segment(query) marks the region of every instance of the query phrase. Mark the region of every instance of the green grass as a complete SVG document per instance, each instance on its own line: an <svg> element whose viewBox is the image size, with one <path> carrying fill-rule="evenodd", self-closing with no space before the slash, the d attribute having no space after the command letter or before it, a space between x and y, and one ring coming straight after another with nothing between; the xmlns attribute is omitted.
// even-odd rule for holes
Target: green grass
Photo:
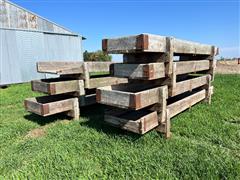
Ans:
<svg viewBox="0 0 240 180"><path fill-rule="evenodd" d="M215 93L212 99L212 106L201 103L172 119L172 131L173 135L170 140L166 140L160 135L153 130L142 137L137 135L111 127L107 125L103 124L103 107L99 105L83 109L81 119L67 123L63 123L66 117L61 115L53 116L49 118L43 118L26 112L23 107L23 100L27 97L41 95L31 92L30 84L16 85L10 86L9 88L0 90L0 113L1 117L0 122L0 179L16 178L51 179L69 178L74 179L78 178L83 179L91 178L137 179L164 178L169 179L180 178L193 179L197 178L210 179L240 179L240 75L217 75L214 83L215 87ZM44 129L45 135L33 138L25 136L32 130L37 128Z"/></svg>

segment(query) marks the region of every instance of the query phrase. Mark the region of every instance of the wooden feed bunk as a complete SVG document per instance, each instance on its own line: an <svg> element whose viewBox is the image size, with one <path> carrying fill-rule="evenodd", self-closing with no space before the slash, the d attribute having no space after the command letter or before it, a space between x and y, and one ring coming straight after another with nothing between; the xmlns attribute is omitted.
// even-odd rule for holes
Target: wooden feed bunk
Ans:
<svg viewBox="0 0 240 180"><path fill-rule="evenodd" d="M178 39L174 38L148 34L143 34L139 35L110 39L103 39L102 44L103 49L106 53L115 54L123 54L123 63L113 64L111 68L111 72L113 76L123 78L128 78L129 82L125 84L102 87L97 89L97 102L113 107L105 113L105 121L110 124L136 133L143 134L154 128L160 132L164 133L167 138L171 136L170 129L170 118L171 118L195 104L203 100L211 103L211 96L213 92L213 88L210 82L214 79L215 63L214 56L218 53L218 49L213 46ZM177 55L178 60L174 60Z"/></svg>
<svg viewBox="0 0 240 180"><path fill-rule="evenodd" d="M43 116L47 116L63 112L66 112L66 114L75 119L79 118L80 112L79 108L83 106L91 105L96 103L96 96L95 92L97 87L112 85L122 83L126 83L128 79L124 78L113 77L106 75L96 75L91 78L91 74L104 73L109 73L109 68L112 63L106 62L37 62L37 71L41 73L47 73L59 75L61 77L57 78L35 80L31 82L32 90L48 94L48 96L45 96L33 98L29 98L25 100L25 107L27 111Z"/></svg>

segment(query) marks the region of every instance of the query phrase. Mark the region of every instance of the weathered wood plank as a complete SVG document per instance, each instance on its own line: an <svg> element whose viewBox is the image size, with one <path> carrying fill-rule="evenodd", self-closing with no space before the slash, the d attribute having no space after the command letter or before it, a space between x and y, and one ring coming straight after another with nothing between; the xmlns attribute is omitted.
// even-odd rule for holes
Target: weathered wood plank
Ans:
<svg viewBox="0 0 240 180"><path fill-rule="evenodd" d="M141 90L133 92L125 90L122 86L117 85L115 86L110 86L99 88L98 88L96 92L97 100L98 103L104 104L116 107L130 109L138 110L156 103L159 102L159 90L163 88L164 87L150 88L151 89L145 88L148 90Z"/></svg>
<svg viewBox="0 0 240 180"><path fill-rule="evenodd" d="M83 80L65 80L60 78L56 78L54 79L47 79L37 80L31 81L32 89L34 91L36 91L49 94L50 95L61 94L71 92L79 92L79 95L83 95L84 93L84 84Z"/></svg>
<svg viewBox="0 0 240 180"><path fill-rule="evenodd" d="M161 52L165 53L167 51L167 47L166 38L168 37L150 34L141 34L139 35L129 36L116 38L106 39L103 40L103 50L109 53L115 54L122 53L147 52ZM211 54L211 45L202 44L194 42L179 39L173 38L173 52L179 54L201 54L206 55Z"/></svg>
<svg viewBox="0 0 240 180"><path fill-rule="evenodd" d="M131 79L143 79L148 80L157 79L165 77L165 68L164 63L158 63L140 64L122 64L118 63L113 65L114 76L119 77L127 77Z"/></svg>
<svg viewBox="0 0 240 180"><path fill-rule="evenodd" d="M89 81L88 87L87 85L85 88L90 89L99 88L97 87L102 87L106 86L119 84L123 83L127 83L128 81L128 79L126 78L110 77L102 77L100 78L90 78Z"/></svg>
<svg viewBox="0 0 240 180"><path fill-rule="evenodd" d="M84 62L86 63L88 67L88 71L91 72L109 72L110 70L110 65L114 63L112 62Z"/></svg>
<svg viewBox="0 0 240 180"><path fill-rule="evenodd" d="M185 61L173 62L176 63L176 75L184 74L188 73L201 71L206 70L210 69L209 68L209 60L200 60L196 61Z"/></svg>
<svg viewBox="0 0 240 180"><path fill-rule="evenodd" d="M56 61L54 62L37 62L37 71L41 73L46 73L62 75L67 74L79 74L83 73L83 62L66 62Z"/></svg>
<svg viewBox="0 0 240 180"><path fill-rule="evenodd" d="M175 96L183 93L189 91L191 91L196 88L206 85L208 83L208 79L209 75L203 75L205 76L198 77L191 79L183 81L177 82L172 92L171 96Z"/></svg>
<svg viewBox="0 0 240 180"><path fill-rule="evenodd" d="M113 126L118 127L125 130L140 134L144 134L154 128L158 125L158 121L157 114L156 112L148 112L140 111L142 112L136 111L132 112L125 112L114 114L115 113L111 114L112 113L105 114L104 121Z"/></svg>
<svg viewBox="0 0 240 180"><path fill-rule="evenodd" d="M78 103L78 98L70 98L68 95L67 97L63 96L56 96L52 97L46 96L41 96L43 97L32 98L26 99L24 102L26 110L33 113L43 116L47 116L55 114L72 110L72 111L77 110L79 107L76 109L76 102L75 102L77 99L77 105Z"/></svg>
<svg viewBox="0 0 240 180"><path fill-rule="evenodd" d="M169 109L169 114L170 118L171 118L183 111L189 108L195 104L199 102L204 99L205 99L206 95L206 90L204 90L206 89L202 90L196 93L185 98L178 101L167 106L168 111Z"/></svg>

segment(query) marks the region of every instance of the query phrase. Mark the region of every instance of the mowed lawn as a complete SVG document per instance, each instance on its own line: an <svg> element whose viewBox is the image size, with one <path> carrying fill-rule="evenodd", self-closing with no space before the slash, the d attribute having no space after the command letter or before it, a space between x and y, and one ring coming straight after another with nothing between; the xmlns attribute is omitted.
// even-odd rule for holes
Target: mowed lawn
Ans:
<svg viewBox="0 0 240 180"><path fill-rule="evenodd" d="M0 89L0 113L1 117L0 122L0 179L18 178L47 179L60 179L64 178L73 179L90 179L94 178L113 179L146 179L169 178L167 179L179 178L228 179L240 179L240 75L217 75L214 83L215 87L215 93L212 99L212 105L200 103L188 110L172 119L172 139L166 140L156 132L152 131L143 136L141 136L111 127L103 123L103 107L98 105L82 109L82 118L75 121L68 121L64 115L58 115L47 118L43 118L29 113L24 110L23 101L26 97L39 96L39 94L31 92L30 84L14 85L6 89Z"/></svg>

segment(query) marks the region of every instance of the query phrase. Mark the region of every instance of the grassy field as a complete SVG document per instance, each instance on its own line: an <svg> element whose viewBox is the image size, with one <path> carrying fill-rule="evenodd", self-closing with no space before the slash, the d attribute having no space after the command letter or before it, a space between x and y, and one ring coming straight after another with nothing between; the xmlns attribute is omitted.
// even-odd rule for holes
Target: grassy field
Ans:
<svg viewBox="0 0 240 180"><path fill-rule="evenodd" d="M48 118L43 118L26 112L23 107L23 100L27 97L41 95L31 92L30 84L14 85L6 89L0 89L0 179L17 178L52 179L69 178L74 179L78 178L83 179L91 178L136 179L165 178L170 179L177 178L232 179L240 179L240 75L217 75L214 83L215 87L215 93L213 97L211 106L201 103L172 119L172 129L173 135L170 140L166 140L160 135L154 131L141 136L126 132L103 124L103 107L99 105L83 109L81 119L76 121L68 121L65 116L59 115Z"/></svg>

